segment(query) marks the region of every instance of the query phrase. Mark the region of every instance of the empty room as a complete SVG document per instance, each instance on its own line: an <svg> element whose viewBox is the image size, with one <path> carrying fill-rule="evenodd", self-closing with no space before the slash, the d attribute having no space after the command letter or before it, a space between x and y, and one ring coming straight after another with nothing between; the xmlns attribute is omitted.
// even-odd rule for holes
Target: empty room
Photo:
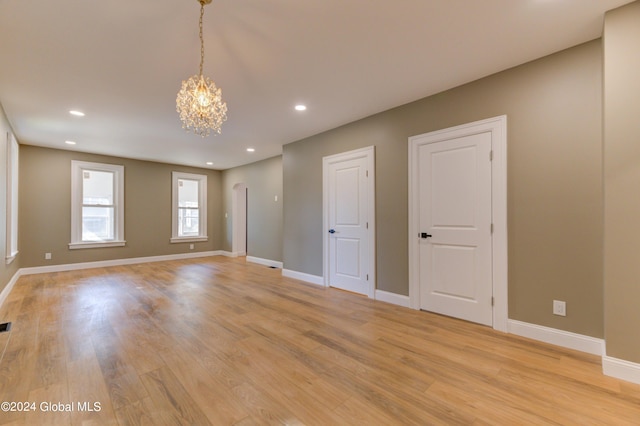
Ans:
<svg viewBox="0 0 640 426"><path fill-rule="evenodd" d="M640 0L413 0L399 1L118 0L105 2L0 0L0 421L0 425L295 425L640 425L640 89Z"/></svg>

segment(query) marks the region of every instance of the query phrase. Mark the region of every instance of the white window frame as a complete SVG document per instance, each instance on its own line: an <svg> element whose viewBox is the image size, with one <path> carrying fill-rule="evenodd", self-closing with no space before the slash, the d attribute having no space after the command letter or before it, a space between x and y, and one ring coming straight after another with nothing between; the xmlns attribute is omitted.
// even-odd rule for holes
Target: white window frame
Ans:
<svg viewBox="0 0 640 426"><path fill-rule="evenodd" d="M208 241L207 228L207 175L194 174L178 172L173 171L172 174L172 236L170 240L171 243L197 242ZM179 180L193 180L198 182L198 199L199 221L199 236L179 236L178 233L179 208L178 203Z"/></svg>
<svg viewBox="0 0 640 426"><path fill-rule="evenodd" d="M19 146L12 132L7 132L7 169L6 182L7 186L6 191L6 248L5 261L7 265L13 262L18 253L18 192L19 170Z"/></svg>
<svg viewBox="0 0 640 426"><path fill-rule="evenodd" d="M126 242L124 239L124 166L118 165L88 162L72 160L71 165L71 179L72 183L71 206L71 241L69 244L69 249L80 249L124 246ZM83 171L90 171L111 172L114 176L114 207L115 223L114 230L115 234L113 240L95 241L82 241L82 234L83 181Z"/></svg>

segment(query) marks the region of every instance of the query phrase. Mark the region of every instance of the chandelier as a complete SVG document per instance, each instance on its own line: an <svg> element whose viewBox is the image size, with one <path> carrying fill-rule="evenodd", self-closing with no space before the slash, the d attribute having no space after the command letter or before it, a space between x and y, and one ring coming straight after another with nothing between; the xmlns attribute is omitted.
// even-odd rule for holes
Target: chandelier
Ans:
<svg viewBox="0 0 640 426"><path fill-rule="evenodd" d="M204 137L209 135L211 131L220 134L222 124L227 119L226 115L227 109L226 103L222 101L221 89L216 87L215 83L207 77L203 76L204 51L203 26L204 6L213 0L198 0L201 6L199 24L199 33L201 52L199 75L195 75L184 81L176 99L176 109L182 122L182 128Z"/></svg>

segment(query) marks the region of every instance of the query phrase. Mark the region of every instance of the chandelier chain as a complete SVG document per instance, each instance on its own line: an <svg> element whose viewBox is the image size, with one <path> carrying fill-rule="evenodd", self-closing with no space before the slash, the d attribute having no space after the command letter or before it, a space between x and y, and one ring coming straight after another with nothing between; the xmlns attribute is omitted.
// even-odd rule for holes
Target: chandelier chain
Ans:
<svg viewBox="0 0 640 426"><path fill-rule="evenodd" d="M199 22L199 35L201 47L201 51L200 72L200 76L204 75L203 74L204 52L205 52L204 47L203 31L203 27L204 5L205 5L204 1L200 1L201 7Z"/></svg>

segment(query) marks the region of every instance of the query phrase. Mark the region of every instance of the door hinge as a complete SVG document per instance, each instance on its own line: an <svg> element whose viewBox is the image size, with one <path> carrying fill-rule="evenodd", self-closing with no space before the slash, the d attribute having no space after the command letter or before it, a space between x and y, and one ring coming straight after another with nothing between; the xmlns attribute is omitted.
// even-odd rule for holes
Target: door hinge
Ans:
<svg viewBox="0 0 640 426"><path fill-rule="evenodd" d="M492 161L493 159L493 153L492 149L489 153L489 160Z"/></svg>
<svg viewBox="0 0 640 426"><path fill-rule="evenodd" d="M366 170L366 177L368 177L368 170Z"/></svg>
<svg viewBox="0 0 640 426"><path fill-rule="evenodd" d="M369 276L367 273L366 275L366 279L368 282L369 278Z"/></svg>
<svg viewBox="0 0 640 426"><path fill-rule="evenodd" d="M491 299L491 306L493 307L495 304L495 300L493 296Z"/></svg>
<svg viewBox="0 0 640 426"><path fill-rule="evenodd" d="M367 221L366 224L366 229L369 229L369 225Z"/></svg>
<svg viewBox="0 0 640 426"><path fill-rule="evenodd" d="M494 232L494 225L495 224L491 223L490 228L490 233L493 234Z"/></svg>

